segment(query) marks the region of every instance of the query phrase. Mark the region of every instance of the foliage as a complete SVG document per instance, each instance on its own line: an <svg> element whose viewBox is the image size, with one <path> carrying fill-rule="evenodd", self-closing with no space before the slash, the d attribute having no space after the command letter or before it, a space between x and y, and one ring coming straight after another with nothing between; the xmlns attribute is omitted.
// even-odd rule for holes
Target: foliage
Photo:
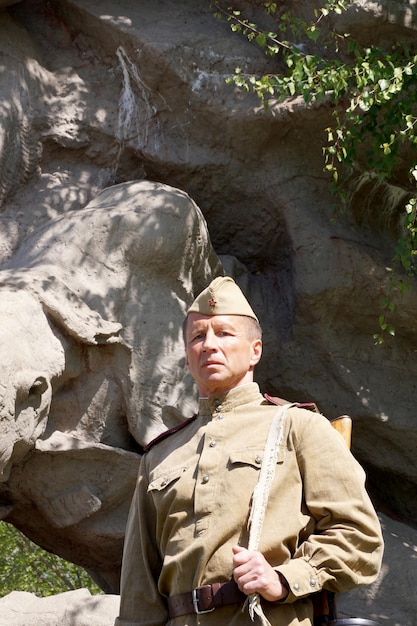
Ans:
<svg viewBox="0 0 417 626"><path fill-rule="evenodd" d="M13 591L24 591L32 593L38 596L47 596L81 588L88 588L92 594L102 592L83 568L79 567L41 549L18 531L12 526L0 521L0 575L1 587L0 596L4 596Z"/></svg>
<svg viewBox="0 0 417 626"><path fill-rule="evenodd" d="M417 54L406 44L395 43L387 50L374 45L362 46L347 33L340 34L332 30L331 17L346 10L352 3L347 0L329 0L320 8L315 10L310 23L291 14L275 2L262 2L264 16L274 19L275 29L267 31L243 16L241 11L231 7L225 8L217 1L212 4L216 17L228 20L233 31L244 35L277 61L278 71L262 75L247 74L238 66L231 81L245 91L257 94L267 109L270 99L281 102L290 97L301 96L307 105L326 101L333 105L333 123L326 130L328 143L323 146L324 168L332 177L333 189L338 195L341 207L345 206L348 185L354 172L365 171L377 181L394 182L399 171L404 170L409 173L401 182L409 193L398 217L400 225L398 240L393 262L395 268L406 276L415 276L417 247L417 159L416 155L417 133ZM394 335L394 329L388 322L389 312L395 310L394 293L403 293L408 283L391 281L379 321L381 330ZM383 340L378 332L375 336L377 343Z"/></svg>

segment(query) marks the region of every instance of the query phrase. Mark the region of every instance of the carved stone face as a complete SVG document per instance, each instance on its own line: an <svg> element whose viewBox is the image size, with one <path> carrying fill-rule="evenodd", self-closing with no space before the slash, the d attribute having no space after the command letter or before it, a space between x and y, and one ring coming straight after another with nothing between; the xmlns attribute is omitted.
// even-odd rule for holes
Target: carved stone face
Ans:
<svg viewBox="0 0 417 626"><path fill-rule="evenodd" d="M0 481L7 481L12 464L20 460L33 445L37 438L42 435L46 424L51 400L51 379L64 368L64 353L61 344L52 331L40 304L29 293L2 289L0 300Z"/></svg>

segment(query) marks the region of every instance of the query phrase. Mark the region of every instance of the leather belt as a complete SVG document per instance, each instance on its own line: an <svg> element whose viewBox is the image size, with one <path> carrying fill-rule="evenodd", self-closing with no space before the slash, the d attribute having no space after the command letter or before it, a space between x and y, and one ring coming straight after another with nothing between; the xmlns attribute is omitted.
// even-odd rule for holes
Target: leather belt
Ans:
<svg viewBox="0 0 417 626"><path fill-rule="evenodd" d="M171 619L178 616L193 613L199 614L214 611L214 609L224 606L243 602L247 597L244 593L240 591L237 585L234 581L223 583L215 583L196 588L192 591L168 597L168 602L169 614Z"/></svg>

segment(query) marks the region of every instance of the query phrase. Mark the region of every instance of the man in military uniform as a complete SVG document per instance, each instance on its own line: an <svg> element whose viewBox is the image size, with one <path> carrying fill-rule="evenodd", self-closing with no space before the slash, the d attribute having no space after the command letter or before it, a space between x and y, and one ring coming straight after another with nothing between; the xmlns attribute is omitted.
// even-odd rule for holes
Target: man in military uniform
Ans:
<svg viewBox="0 0 417 626"><path fill-rule="evenodd" d="M261 358L262 342L258 319L237 284L229 277L218 277L200 294L189 309L184 326L185 347L188 367L197 384L200 396L198 414L173 432L150 445L143 457L127 527L122 573L120 614L116 626L249 626L254 620L268 620L272 626L311 626L313 622L312 596L324 588L334 593L372 582L378 574L382 557L382 540L379 522L364 487L364 473L349 451L342 438L322 415L291 405L280 416L280 434L270 487L256 549L248 549L252 522L248 519L266 451L265 445L278 409L262 395L253 379L254 368ZM261 615L249 615L247 597L260 599Z"/></svg>

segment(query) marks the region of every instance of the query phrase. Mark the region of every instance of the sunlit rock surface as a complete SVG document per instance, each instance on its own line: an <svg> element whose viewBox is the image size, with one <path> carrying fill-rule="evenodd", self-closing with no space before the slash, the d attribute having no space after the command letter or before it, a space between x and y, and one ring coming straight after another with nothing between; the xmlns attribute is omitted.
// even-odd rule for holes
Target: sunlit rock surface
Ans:
<svg viewBox="0 0 417 626"><path fill-rule="evenodd" d="M180 404L185 413L193 408L186 381L181 396L166 398L167 389L158 386L166 375L157 371L150 387L143 389L139 337L150 338L145 353L180 360L171 380L182 380L179 319L194 291L222 265L244 288L265 328L264 356L256 376L263 390L293 400L314 400L329 418L348 412L354 418L353 451L368 471L370 490L379 509L410 525L415 524L417 501L415 390L417 368L416 291L407 291L391 318L397 335L378 348L373 344L382 299L393 273L390 266L398 231L398 208L404 195L404 171L388 188L358 177L347 213L332 221L334 200L323 167L321 150L332 112L329 105L307 107L297 98L264 110L260 103L224 82L238 66L249 72L275 69L256 47L231 32L228 25L215 20L204 0L163 1L28 0L21 2L0 2L0 202L0 267L3 277L3 307L11 280L19 281L14 299L30 297L36 315L46 314L53 354L45 371L30 367L10 385L0 379L5 407L12 407L12 389L24 389L33 399L22 408L24 418L1 449L2 483L0 487L2 514L44 547L90 566L107 591L117 591L124 525L142 440L180 418L172 408L160 413L163 403ZM202 252L179 243L174 265L163 257L156 269L148 253L154 242L146 228L138 227L138 239L148 252L137 277L138 293L160 299L160 309L149 311L146 333L132 297L129 303L122 297L106 300L103 289L117 293L117 281L109 269L117 267L125 278L123 254L98 277L85 248L70 235L80 212L96 205L102 189L142 179L162 183L186 193L199 217L189 231ZM340 32L349 31L365 43L415 42L416 8L413 1L357 2L333 24ZM39 230L53 233L59 220L69 228L58 233L68 274L60 281L51 258L46 279L33 252ZM101 326L103 332L84 335L73 319L63 319L54 299L62 300L68 290L76 294L71 311ZM392 610L379 618L407 626L414 622L398 616L401 578L393 576ZM95 542L97 521L116 538L110 564ZM64 468L81 463L95 486L76 488ZM108 460L117 469L113 480L125 488L116 496L112 486L97 493ZM130 385L134 384L143 404L152 404L151 417L129 410ZM32 491L52 468L58 480L44 498L34 499ZM162 312L171 326L163 342L152 324ZM175 281L183 263L196 270L192 280ZM319 3L304 1L291 4L304 16ZM27 308L26 303L3 330L10 334ZM36 280L30 281L23 268L30 257ZM389 551L386 558L387 571L396 572ZM106 248L113 260L122 243ZM132 363L132 378L118 376ZM171 234L182 235L172 226L165 244L173 244ZM2 362L9 373L14 357ZM91 226L91 242L101 238ZM37 516L27 516L36 500ZM377 605L384 586L374 592ZM165 295L172 279L172 298ZM91 551L82 548L87 536ZM31 485L24 476L36 476Z"/></svg>

